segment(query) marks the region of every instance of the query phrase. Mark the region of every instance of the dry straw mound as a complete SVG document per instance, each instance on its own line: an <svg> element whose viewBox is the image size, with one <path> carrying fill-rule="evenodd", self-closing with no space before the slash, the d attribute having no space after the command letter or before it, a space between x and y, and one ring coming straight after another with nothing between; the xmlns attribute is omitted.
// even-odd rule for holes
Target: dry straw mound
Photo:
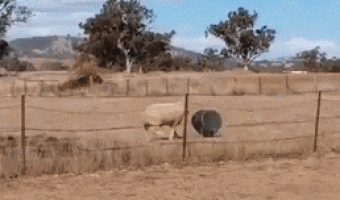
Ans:
<svg viewBox="0 0 340 200"><path fill-rule="evenodd" d="M81 56L73 66L71 70L70 69L71 75L69 79L69 80L62 84L59 88L59 90L64 91L70 89L74 89L84 87L89 87L93 85L91 84L102 84L103 80L99 74L103 74L105 70L102 69L98 67L96 62L94 59L87 56Z"/></svg>

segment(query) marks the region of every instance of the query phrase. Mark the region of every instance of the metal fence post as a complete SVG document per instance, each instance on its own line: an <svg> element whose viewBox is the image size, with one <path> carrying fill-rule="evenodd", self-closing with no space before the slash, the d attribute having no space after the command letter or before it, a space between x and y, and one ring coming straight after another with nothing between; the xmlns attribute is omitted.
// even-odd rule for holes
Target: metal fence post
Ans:
<svg viewBox="0 0 340 200"><path fill-rule="evenodd" d="M316 115L315 130L314 148L314 152L316 152L317 148L318 131L319 123L320 108L321 100L321 91L319 91L318 94L318 99L317 110Z"/></svg>
<svg viewBox="0 0 340 200"><path fill-rule="evenodd" d="M25 144L25 95L22 95L21 98L21 140L22 156L22 160L21 175L25 175L25 147L26 149Z"/></svg>
<svg viewBox="0 0 340 200"><path fill-rule="evenodd" d="M184 116L184 120L183 141L183 155L182 153L183 158L182 158L184 163L186 160L186 155L187 143L186 139L187 141L187 123L188 107L188 98L189 94L187 93L186 92L185 99Z"/></svg>

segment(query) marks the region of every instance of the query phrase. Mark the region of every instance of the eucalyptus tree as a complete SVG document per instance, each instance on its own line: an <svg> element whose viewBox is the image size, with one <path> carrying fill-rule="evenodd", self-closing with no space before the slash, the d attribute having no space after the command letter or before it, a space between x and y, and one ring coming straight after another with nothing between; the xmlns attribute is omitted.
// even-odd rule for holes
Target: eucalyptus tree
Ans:
<svg viewBox="0 0 340 200"><path fill-rule="evenodd" d="M209 47L204 49L204 53L206 56L206 60L210 62L209 63L208 65L212 68L218 65L216 64L219 63L221 64L221 60L223 56L223 55L221 52L219 55L219 50Z"/></svg>
<svg viewBox="0 0 340 200"><path fill-rule="evenodd" d="M166 47L170 42L171 37L176 33L173 31L163 34L155 33L147 29L147 26L151 24L156 17L152 9L149 9L142 5L136 0L107 0L100 12L93 17L87 19L85 23L79 23L80 28L84 29L84 33L90 37L82 44L76 47L76 49L82 52L93 55L100 60L100 67L107 67L109 63L124 63L127 72L131 73L132 67L134 63L138 63L141 67L143 62L148 62L166 51Z"/></svg>
<svg viewBox="0 0 340 200"><path fill-rule="evenodd" d="M270 46L274 40L276 31L272 29L268 29L267 26L263 26L259 29L254 29L255 22L257 21L258 15L255 11L252 13L240 6L237 11L231 11L228 15L228 19L217 24L212 24L208 26L205 32L207 38L209 33L223 40L227 47L222 50L222 55L238 59L242 61L244 65L248 66L250 62L251 62L263 53L268 52Z"/></svg>
<svg viewBox="0 0 340 200"><path fill-rule="evenodd" d="M17 0L0 0L0 38L1 36L0 43L0 60L4 55L8 55L11 49L8 44L3 38L4 38L7 32L9 27L14 24L14 25L21 22L26 23L27 19L32 16L32 12L25 6L17 6L16 1Z"/></svg>
<svg viewBox="0 0 340 200"><path fill-rule="evenodd" d="M324 66L324 64L327 60L327 53L323 52L321 54L320 50L320 46L316 46L316 47L310 50L305 50L296 54L297 59L298 58L303 59L303 63L306 69L310 71L320 71L322 66L323 68Z"/></svg>

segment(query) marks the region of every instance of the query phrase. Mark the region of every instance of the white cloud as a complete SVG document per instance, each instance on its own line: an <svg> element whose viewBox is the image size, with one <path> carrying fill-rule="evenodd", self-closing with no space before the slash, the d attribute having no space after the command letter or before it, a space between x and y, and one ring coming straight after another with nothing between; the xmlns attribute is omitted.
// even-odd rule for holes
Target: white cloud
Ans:
<svg viewBox="0 0 340 200"><path fill-rule="evenodd" d="M332 41L326 40L317 40L313 41L302 38L293 38L288 41L284 41L279 39L279 38L269 47L269 52L264 54L259 57L259 59L270 59L282 57L291 57L297 55L295 54L306 50L310 50L316 47L316 46L320 46L320 52L326 52L327 54L327 58L332 58L333 56L340 57L340 45L337 43Z"/></svg>
<svg viewBox="0 0 340 200"><path fill-rule="evenodd" d="M83 12L87 10L100 9L105 2L106 4L106 0L18 0L18 5L24 5L31 9L35 12ZM169 5L170 4L183 4L188 1L186 0L140 0L141 4L143 5L147 4L147 5L155 3L160 3Z"/></svg>
<svg viewBox="0 0 340 200"><path fill-rule="evenodd" d="M320 46L320 52L326 52L328 58L335 56L340 58L340 49L339 45L334 42L325 40L314 41L310 41L306 39L302 38L294 38L289 41L283 41L279 39L275 40L269 49L269 52L263 54L257 59L270 59L282 57L286 57L295 56L295 54L304 50L309 50L315 48L316 46ZM198 52L203 52L204 48L210 47L221 50L219 49L225 48L225 43L221 39L210 36L208 38L202 37L193 38L187 37L183 37L175 35L172 41L172 45L180 47Z"/></svg>
<svg viewBox="0 0 340 200"><path fill-rule="evenodd" d="M17 5L24 5L31 9L34 12L50 12L48 13L55 12L83 12L87 10L90 10L96 7L100 8L105 2L105 0L19 0Z"/></svg>
<svg viewBox="0 0 340 200"><path fill-rule="evenodd" d="M85 22L89 17L93 17L99 12L106 0L18 0L18 5L24 5L33 10L34 16L28 19L26 24L21 23L10 28L8 32L7 37L11 39L35 36L45 36L49 31L51 35L62 33L74 35L84 32L77 26L81 22ZM152 29L160 30L160 32L168 32L172 30L168 27L154 23ZM169 0L165 0L164 3L174 3L183 2L180 0L173 1ZM141 2L163 2L163 0L145 0ZM45 31L34 31L34 29L41 30Z"/></svg>
<svg viewBox="0 0 340 200"><path fill-rule="evenodd" d="M141 0L141 2L140 0L141 4L152 3L160 3L169 5L170 4L183 4L187 2L189 0Z"/></svg>
<svg viewBox="0 0 340 200"><path fill-rule="evenodd" d="M35 16L29 19L27 23L28 26L41 26L62 25L74 25L78 26L79 22L85 22L87 18L92 17L96 14L95 13L89 12L64 13L62 14L60 13L55 13L51 14L44 12L38 12Z"/></svg>
<svg viewBox="0 0 340 200"><path fill-rule="evenodd" d="M27 28L27 32L29 35L33 35L46 36L51 34L51 29L47 28L29 28L28 30Z"/></svg>
<svg viewBox="0 0 340 200"><path fill-rule="evenodd" d="M328 58L335 56L339 57L340 53L340 47L335 42L326 40L322 40L312 41L302 38L294 38L289 41L284 43L286 47L289 51L295 55L295 54L304 50L309 50L315 48L316 46L320 46L320 52L326 52L328 56Z"/></svg>
<svg viewBox="0 0 340 200"><path fill-rule="evenodd" d="M79 33L83 33L83 30L79 28L78 24L81 22L86 22L86 19L95 15L95 13L88 12L66 13L63 14L59 13L55 13L51 14L43 12L38 12L35 16L29 19L26 24L21 22L20 24L11 26L7 33L7 37L11 40L18 38L31 37L35 36L58 35L65 35L69 33L72 35L76 35Z"/></svg>
<svg viewBox="0 0 340 200"><path fill-rule="evenodd" d="M303 38L294 38L284 44L289 47L292 50L306 50L316 48L314 47L319 46L322 48L335 48L335 44L333 42L325 40L314 41L310 41Z"/></svg>
<svg viewBox="0 0 340 200"><path fill-rule="evenodd" d="M33 26L35 27L27 26L21 26L23 27L14 26L8 31L7 38L10 41L19 38L35 37L44 36L58 35L62 35L66 36L67 34L71 34L71 36L78 36L78 34L82 34L84 32L76 26L72 25L52 25L50 26Z"/></svg>

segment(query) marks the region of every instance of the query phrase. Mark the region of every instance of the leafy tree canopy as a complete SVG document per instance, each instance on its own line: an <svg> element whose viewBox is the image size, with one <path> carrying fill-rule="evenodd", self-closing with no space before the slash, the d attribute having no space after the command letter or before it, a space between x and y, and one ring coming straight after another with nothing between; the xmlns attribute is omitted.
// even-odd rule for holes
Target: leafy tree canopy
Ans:
<svg viewBox="0 0 340 200"><path fill-rule="evenodd" d="M16 4L16 0L0 0L0 34L2 38L4 37L6 32L7 32L8 27L18 22L26 22L27 19L32 16L32 13L27 7L23 6L17 6Z"/></svg>
<svg viewBox="0 0 340 200"><path fill-rule="evenodd" d="M318 46L310 50L306 50L298 53L296 55L297 58L302 58L305 65L309 70L312 70L312 68L317 68L314 70L320 71L320 67L323 66L316 63L319 59L321 63L325 63L327 60L327 53L323 52L321 54L320 50L320 46Z"/></svg>
<svg viewBox="0 0 340 200"><path fill-rule="evenodd" d="M301 58L305 59L305 61L310 63L312 62L316 62L319 58L322 59L320 58L326 59L327 55L327 53L320 53L320 46L318 46L310 50L306 50L298 53L296 55L297 58Z"/></svg>
<svg viewBox="0 0 340 200"><path fill-rule="evenodd" d="M89 37L86 42L76 48L76 49L85 53L93 55L100 60L100 67L106 67L111 63L120 63L126 65L126 70L131 73L132 64L135 62L140 63L147 62L154 57L161 53L165 52L166 48L175 32L173 31L163 34L151 32L146 30L147 25L151 24L154 20L155 16L152 9L148 9L136 0L108 0L103 6L100 13L91 18L87 19L86 23L80 23L79 25Z"/></svg>
<svg viewBox="0 0 340 200"><path fill-rule="evenodd" d="M15 0L0 0L0 38L4 38L7 31L9 27L13 24L20 22L26 22L27 19L32 16L32 13L27 7L23 6L17 6ZM4 55L8 55L11 49L10 49L8 44L4 39L0 39L0 58L1 60Z"/></svg>
<svg viewBox="0 0 340 200"><path fill-rule="evenodd" d="M215 54L219 51L216 49L214 49L210 47L209 48L205 48L204 51L204 55L205 53L208 57L209 58L213 58L217 57L217 54Z"/></svg>
<svg viewBox="0 0 340 200"><path fill-rule="evenodd" d="M255 11L251 13L246 9L239 7L237 11L229 12L227 21L222 21L218 24L212 24L207 28L206 35L207 38L208 33L220 38L224 41L227 47L220 52L226 57L240 58L246 63L248 63L257 57L261 54L267 52L269 48L271 43L273 42L276 31L272 29L267 29L267 26L262 26L262 28L254 30L254 25L257 19L258 15Z"/></svg>

